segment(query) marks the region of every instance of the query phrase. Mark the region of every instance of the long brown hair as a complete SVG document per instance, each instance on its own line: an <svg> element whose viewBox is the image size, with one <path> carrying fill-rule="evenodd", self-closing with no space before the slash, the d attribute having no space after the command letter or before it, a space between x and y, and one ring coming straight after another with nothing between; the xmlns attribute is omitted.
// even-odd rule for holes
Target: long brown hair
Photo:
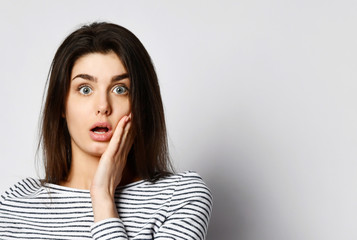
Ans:
<svg viewBox="0 0 357 240"><path fill-rule="evenodd" d="M127 167L138 177L153 181L169 174L173 170L169 158L164 113L158 80L152 61L148 53L138 38L126 28L114 24L102 22L83 26L69 35L59 47L52 62L47 83L47 94L42 115L40 142L42 147L45 172L44 182L57 184L67 179L71 165L71 140L63 113L65 112L65 105L70 83L70 75L74 64L80 57L90 53L102 53L115 52L121 60L128 73L131 82L130 97L133 117L132 121L135 134L134 142L128 156Z"/></svg>

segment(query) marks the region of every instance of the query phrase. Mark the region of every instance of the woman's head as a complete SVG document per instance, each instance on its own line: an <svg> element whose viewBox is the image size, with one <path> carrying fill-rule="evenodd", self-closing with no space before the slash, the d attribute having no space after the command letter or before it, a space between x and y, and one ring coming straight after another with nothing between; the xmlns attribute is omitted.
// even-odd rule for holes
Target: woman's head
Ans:
<svg viewBox="0 0 357 240"><path fill-rule="evenodd" d="M154 180L168 173L170 166L168 158L165 121L157 75L149 55L142 44L136 36L126 29L118 25L107 23L94 23L80 28L68 36L57 50L51 66L48 83L47 96L43 111L41 141L44 153L45 169L46 175L44 181L54 183L58 183L67 179L71 164L71 137L68 130L66 118L66 103L70 87L72 70L77 61L87 55L97 53L106 55L114 53L120 60L127 73L130 80L129 99L132 116L133 131L136 136L128 157L127 167L139 177L146 179Z"/></svg>

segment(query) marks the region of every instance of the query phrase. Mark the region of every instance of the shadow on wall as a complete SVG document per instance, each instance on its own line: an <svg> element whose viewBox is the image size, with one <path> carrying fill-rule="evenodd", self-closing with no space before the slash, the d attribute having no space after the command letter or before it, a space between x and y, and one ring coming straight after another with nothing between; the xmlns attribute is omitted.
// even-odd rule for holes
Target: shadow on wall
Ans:
<svg viewBox="0 0 357 240"><path fill-rule="evenodd" d="M239 205L237 205L235 196L240 193L232 192L233 187L230 185L235 185L234 179L229 179L229 176L225 176L225 174L220 175L216 174L212 175L208 178L205 179L212 193L213 197L213 209L211 218L208 230L207 240L218 240L216 239L232 240L243 239L240 233L244 233L243 232L244 225L242 216L239 213Z"/></svg>
<svg viewBox="0 0 357 240"><path fill-rule="evenodd" d="M212 155L208 160L208 162L215 163L208 169L206 169L205 180L211 191L213 196L213 209L206 240L216 240L220 239L229 240L244 240L249 238L250 225L249 222L251 218L249 215L249 208L254 206L256 199L252 199L252 196L247 192L244 185L245 180L242 172L238 170L236 166L228 164L223 164L216 159L212 159ZM233 162L226 158L225 159L229 162ZM241 174L241 177L237 176Z"/></svg>

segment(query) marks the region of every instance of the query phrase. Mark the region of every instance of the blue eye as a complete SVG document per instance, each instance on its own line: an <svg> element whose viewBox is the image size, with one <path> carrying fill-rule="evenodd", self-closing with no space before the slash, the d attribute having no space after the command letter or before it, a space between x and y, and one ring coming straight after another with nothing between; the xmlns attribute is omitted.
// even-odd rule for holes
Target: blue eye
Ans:
<svg viewBox="0 0 357 240"><path fill-rule="evenodd" d="M88 95L92 93L92 89L88 86L82 86L79 88L79 92L84 95Z"/></svg>
<svg viewBox="0 0 357 240"><path fill-rule="evenodd" d="M127 93L128 89L124 86L116 86L115 88L114 86L113 92L119 95L122 95Z"/></svg>

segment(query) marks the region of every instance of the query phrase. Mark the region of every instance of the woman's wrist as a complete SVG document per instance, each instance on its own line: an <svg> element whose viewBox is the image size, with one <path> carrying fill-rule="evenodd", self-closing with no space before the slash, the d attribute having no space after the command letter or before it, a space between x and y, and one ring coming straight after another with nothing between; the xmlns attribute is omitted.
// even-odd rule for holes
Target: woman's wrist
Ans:
<svg viewBox="0 0 357 240"><path fill-rule="evenodd" d="M99 194L96 192L91 192L92 208L93 208L94 222L98 222L105 219L112 218L119 218L115 202L113 197L108 194Z"/></svg>

